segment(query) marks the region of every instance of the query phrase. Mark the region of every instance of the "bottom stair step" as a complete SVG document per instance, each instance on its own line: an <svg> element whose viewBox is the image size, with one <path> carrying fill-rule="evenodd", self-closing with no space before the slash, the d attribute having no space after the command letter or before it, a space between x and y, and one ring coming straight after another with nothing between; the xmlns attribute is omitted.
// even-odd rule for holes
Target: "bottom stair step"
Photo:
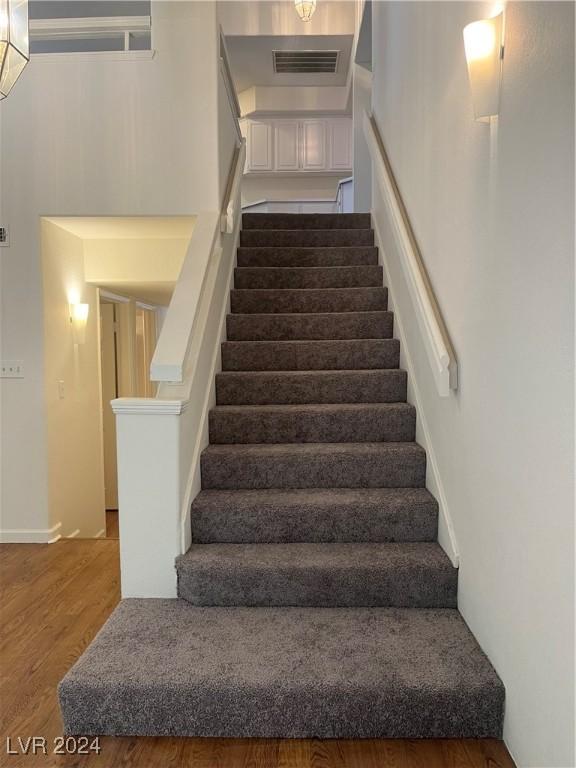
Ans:
<svg viewBox="0 0 576 768"><path fill-rule="evenodd" d="M60 702L66 734L203 737L324 738L501 738L504 701L504 686L456 610L271 608L196 608L176 599L132 599L122 601L86 652L59 685Z"/></svg>
<svg viewBox="0 0 576 768"><path fill-rule="evenodd" d="M300 543L278 544L208 544L194 545L176 560L178 580L178 596L197 606L260 606L374 607L452 608L457 606L457 570L436 542L416 543Z"/></svg>

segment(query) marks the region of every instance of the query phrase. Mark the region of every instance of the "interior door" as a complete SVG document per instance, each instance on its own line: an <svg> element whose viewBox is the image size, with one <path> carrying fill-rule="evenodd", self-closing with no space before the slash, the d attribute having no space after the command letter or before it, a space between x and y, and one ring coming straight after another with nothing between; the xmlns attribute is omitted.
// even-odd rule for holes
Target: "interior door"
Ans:
<svg viewBox="0 0 576 768"><path fill-rule="evenodd" d="M115 303L100 303L101 336L101 362L103 425L105 501L105 509L118 510L117 465L115 417L109 402L116 398L118 393L117 368L116 324L115 317Z"/></svg>
<svg viewBox="0 0 576 768"><path fill-rule="evenodd" d="M141 307L136 308L136 356L137 388L136 395L139 397L154 397L156 392L156 386L154 382L150 381L150 366L154 352L156 343L156 313L152 310Z"/></svg>

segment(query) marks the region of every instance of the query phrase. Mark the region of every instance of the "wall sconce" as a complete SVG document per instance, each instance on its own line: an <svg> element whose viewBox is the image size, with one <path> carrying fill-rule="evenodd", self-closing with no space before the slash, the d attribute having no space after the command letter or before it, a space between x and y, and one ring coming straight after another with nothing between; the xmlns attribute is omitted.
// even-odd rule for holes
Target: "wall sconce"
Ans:
<svg viewBox="0 0 576 768"><path fill-rule="evenodd" d="M6 97L10 91L29 60L28 0L0 0L0 100Z"/></svg>
<svg viewBox="0 0 576 768"><path fill-rule="evenodd" d="M295 9L301 21L306 22L310 21L315 11L316 7L316 0L295 0Z"/></svg>
<svg viewBox="0 0 576 768"><path fill-rule="evenodd" d="M86 336L86 328L89 311L89 304L85 303L72 303L68 306L70 307L70 322L72 326L74 344L84 344Z"/></svg>
<svg viewBox="0 0 576 768"><path fill-rule="evenodd" d="M475 119L487 122L499 112L500 90L502 72L503 44L503 12L492 18L478 21L469 24L463 29L464 43Z"/></svg>

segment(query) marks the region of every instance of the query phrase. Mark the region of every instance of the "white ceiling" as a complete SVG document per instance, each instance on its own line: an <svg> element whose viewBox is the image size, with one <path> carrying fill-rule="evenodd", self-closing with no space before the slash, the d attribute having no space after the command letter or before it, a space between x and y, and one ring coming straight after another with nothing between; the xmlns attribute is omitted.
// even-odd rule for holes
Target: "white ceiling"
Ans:
<svg viewBox="0 0 576 768"><path fill-rule="evenodd" d="M125 282L107 282L99 285L99 287L112 293L139 301L160 306L168 306L170 302L175 285L175 282L147 282L143 283L135 282L131 283Z"/></svg>
<svg viewBox="0 0 576 768"><path fill-rule="evenodd" d="M78 237L84 239L142 239L146 238L173 239L190 238L194 228L195 216L173 216L109 217L56 217L49 220Z"/></svg>
<svg viewBox="0 0 576 768"><path fill-rule="evenodd" d="M345 86L349 66L353 39L353 35L301 35L295 36L281 35L261 35L259 36L232 36L225 38L229 55L232 74L237 91L241 92L253 86ZM338 61L337 72L333 74L322 73L314 74L278 74L274 72L272 50L337 50L341 52Z"/></svg>
<svg viewBox="0 0 576 768"><path fill-rule="evenodd" d="M218 3L218 17L225 35L246 35L250 36L267 35L331 35L354 34L356 18L356 0L317 0L316 9L310 21L302 22L295 11L294 0L224 0Z"/></svg>

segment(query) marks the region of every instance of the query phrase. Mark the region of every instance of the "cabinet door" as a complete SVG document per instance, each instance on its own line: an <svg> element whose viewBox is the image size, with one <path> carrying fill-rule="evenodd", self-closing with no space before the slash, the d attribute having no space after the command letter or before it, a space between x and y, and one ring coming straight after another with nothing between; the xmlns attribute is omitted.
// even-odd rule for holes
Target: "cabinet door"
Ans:
<svg viewBox="0 0 576 768"><path fill-rule="evenodd" d="M248 152L247 169L252 172L261 171L273 171L272 138L272 127L271 123L250 121L248 125L247 148Z"/></svg>
<svg viewBox="0 0 576 768"><path fill-rule="evenodd" d="M326 121L322 120L306 120L301 122L301 147L302 159L301 166L303 170L310 171L315 171L326 170L327 166L327 132Z"/></svg>
<svg viewBox="0 0 576 768"><path fill-rule="evenodd" d="M330 168L333 170L352 170L352 121L348 118L341 119L334 119L330 121Z"/></svg>
<svg viewBox="0 0 576 768"><path fill-rule="evenodd" d="M275 170L280 171L294 171L299 169L299 150L298 152L299 126L298 121L291 120L289 121L280 120L275 122Z"/></svg>

